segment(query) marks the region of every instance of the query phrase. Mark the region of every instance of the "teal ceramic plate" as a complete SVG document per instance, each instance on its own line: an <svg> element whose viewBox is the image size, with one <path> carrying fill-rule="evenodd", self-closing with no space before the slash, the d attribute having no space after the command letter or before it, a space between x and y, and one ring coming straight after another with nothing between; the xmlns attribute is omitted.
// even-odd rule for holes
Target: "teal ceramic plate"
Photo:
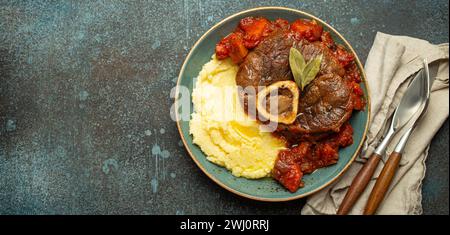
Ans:
<svg viewBox="0 0 450 235"><path fill-rule="evenodd" d="M298 10L278 7L262 7L248 10L235 14L223 20L214 26L203 35L195 44L188 55L182 67L178 78L177 87L177 95L181 86L187 87L192 93L193 87L193 78L197 77L203 65L211 59L211 55L215 53L215 45L222 38L232 32L237 25L240 19L249 16L262 16L272 20L279 18L284 18L291 22L296 19L301 18L314 19L322 24L325 30L330 32L336 42L341 44L354 53L363 79L362 85L367 101L366 111L354 112L350 121L354 129L354 142L351 146L344 148L339 151L339 159L338 163L328 167L320 169L311 174L305 175L303 179L305 186L294 193L290 192L271 178L267 178L255 180L235 177L227 170L208 161L205 155L197 145L193 144L192 138L189 134L189 121L177 119L177 124L181 137L186 148L193 160L204 173L215 182L224 188L238 195L252 199L264 201L284 201L296 199L307 196L320 190L334 181L348 168L358 153L366 134L370 115L370 99L367 86L366 79L362 66L354 51L347 41L333 28L321 20L314 16ZM178 108L178 103L174 105ZM191 103L191 113L193 108ZM180 115L176 112L178 118Z"/></svg>

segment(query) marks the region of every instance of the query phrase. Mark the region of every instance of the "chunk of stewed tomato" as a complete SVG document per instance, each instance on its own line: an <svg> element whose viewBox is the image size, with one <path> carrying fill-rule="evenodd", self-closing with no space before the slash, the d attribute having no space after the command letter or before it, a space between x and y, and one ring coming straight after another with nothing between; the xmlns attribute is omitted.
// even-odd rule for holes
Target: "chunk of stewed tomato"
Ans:
<svg viewBox="0 0 450 235"><path fill-rule="evenodd" d="M233 60L234 63L238 63L242 62L242 61L248 53L248 51L244 44L243 36L243 32L235 32L230 34L224 38L217 44L215 50L217 59L225 59L229 57Z"/></svg>
<svg viewBox="0 0 450 235"><path fill-rule="evenodd" d="M229 55L233 62L237 64L242 62L248 53L248 49L245 47L244 42L243 35L240 33L236 33L235 31L230 37L230 46L231 50Z"/></svg>
<svg viewBox="0 0 450 235"><path fill-rule="evenodd" d="M321 36L321 40L322 44L323 44L329 48L334 51L336 47L335 43L329 32L324 31Z"/></svg>
<svg viewBox="0 0 450 235"><path fill-rule="evenodd" d="M273 24L274 26L282 29L288 29L289 27L289 21L288 21L284 19L279 18L277 19L273 22Z"/></svg>
<svg viewBox="0 0 450 235"><path fill-rule="evenodd" d="M359 96L362 96L364 94L362 89L360 85L358 84L360 83L353 82L353 92Z"/></svg>
<svg viewBox="0 0 450 235"><path fill-rule="evenodd" d="M298 40L305 39L309 41L315 41L319 40L322 34L323 30L322 26L318 24L315 20L301 19L297 19L299 20L294 21L290 26L291 31L294 33L294 37Z"/></svg>
<svg viewBox="0 0 450 235"><path fill-rule="evenodd" d="M217 42L215 49L216 57L219 59L225 59L229 57L231 50L230 38L232 34L230 34L222 39L218 44Z"/></svg>
<svg viewBox="0 0 450 235"><path fill-rule="evenodd" d="M354 59L354 55L346 50L343 46L339 45L336 49L334 53L336 58L337 58L340 64L345 67L346 66L350 64Z"/></svg>
<svg viewBox="0 0 450 235"><path fill-rule="evenodd" d="M285 152L280 152L274 166L273 172L273 177L291 192L295 192L298 188L303 186L303 182L301 180L303 174L299 165L295 162L294 157L289 151L290 150L285 150Z"/></svg>
<svg viewBox="0 0 450 235"><path fill-rule="evenodd" d="M346 122L348 123L343 124L343 125L340 130L336 137L336 142L339 146L340 147L346 147L351 145L352 143L353 145L353 128L350 123Z"/></svg>
<svg viewBox="0 0 450 235"><path fill-rule="evenodd" d="M362 96L360 96L354 93L352 96L353 96L353 108L356 110L363 110L365 106L366 103L364 97Z"/></svg>
<svg viewBox="0 0 450 235"><path fill-rule="evenodd" d="M268 35L271 31L271 22L265 18L261 17L247 17L240 20L238 28L244 33L244 44L246 48L250 49L256 47L262 39Z"/></svg>
<svg viewBox="0 0 450 235"><path fill-rule="evenodd" d="M351 63L351 64L347 66L346 71L347 69L346 78L349 80L347 81L352 81L356 83L360 83L361 81L361 76L359 72L359 70L356 64L355 63Z"/></svg>

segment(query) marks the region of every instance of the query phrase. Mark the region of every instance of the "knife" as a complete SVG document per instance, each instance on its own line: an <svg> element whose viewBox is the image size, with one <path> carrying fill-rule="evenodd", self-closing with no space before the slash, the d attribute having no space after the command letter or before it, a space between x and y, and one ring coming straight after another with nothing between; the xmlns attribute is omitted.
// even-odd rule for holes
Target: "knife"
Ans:
<svg viewBox="0 0 450 235"><path fill-rule="evenodd" d="M387 146L396 132L408 123L409 121L419 109L421 100L417 94L417 90L423 75L423 70L418 72L409 85L393 115L389 129L385 137L360 170L352 182L337 212L338 215L344 215L348 213L364 191L373 175L381 159L385 152Z"/></svg>

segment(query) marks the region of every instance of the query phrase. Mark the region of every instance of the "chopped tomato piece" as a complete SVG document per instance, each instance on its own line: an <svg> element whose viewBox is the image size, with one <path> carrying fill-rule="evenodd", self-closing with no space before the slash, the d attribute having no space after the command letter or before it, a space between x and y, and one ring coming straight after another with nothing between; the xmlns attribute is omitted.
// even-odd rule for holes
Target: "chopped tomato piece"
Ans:
<svg viewBox="0 0 450 235"><path fill-rule="evenodd" d="M351 125L347 122L342 126L340 131L337 136L336 142L338 143L340 147L346 147L352 144L353 142L353 129Z"/></svg>
<svg viewBox="0 0 450 235"><path fill-rule="evenodd" d="M353 101L353 108L356 110L363 110L365 106L365 101L363 97L364 96L361 96L354 94Z"/></svg>
<svg viewBox="0 0 450 235"><path fill-rule="evenodd" d="M338 148L334 143L326 142L321 144L320 144L315 148L319 150L321 157L321 158L323 161L323 166L324 166L336 163L338 159Z"/></svg>
<svg viewBox="0 0 450 235"><path fill-rule="evenodd" d="M337 58L341 65L345 67L346 66L350 64L354 59L354 58L353 54L347 51L344 47L339 45L334 53L335 53L336 58Z"/></svg>
<svg viewBox="0 0 450 235"><path fill-rule="evenodd" d="M273 22L274 26L279 27L277 28L287 29L289 26L289 21L288 21L284 19L279 18L277 19Z"/></svg>
<svg viewBox="0 0 450 235"><path fill-rule="evenodd" d="M301 170L299 165L295 163L293 154L289 154L289 150L287 150L286 153L280 152L279 157L277 158L273 172L273 177L278 181L291 192L295 192L298 188L303 186L303 182L301 180L303 174Z"/></svg>
<svg viewBox="0 0 450 235"><path fill-rule="evenodd" d="M248 53L248 49L245 47L244 42L242 36L242 34L238 33L233 33L230 38L230 40L231 50L229 55L235 64L241 63Z"/></svg>
<svg viewBox="0 0 450 235"><path fill-rule="evenodd" d="M285 187L291 192L295 192L299 187L303 187L303 183L301 180L303 176L302 168L301 163L310 155L312 143L308 142L301 142L296 146L286 150L280 151L273 170L273 177L281 183Z"/></svg>
<svg viewBox="0 0 450 235"><path fill-rule="evenodd" d="M366 103L365 102L364 97L364 93L359 83L353 81L351 84L352 90L353 90L352 97L353 105L353 109L358 110L363 110Z"/></svg>
<svg viewBox="0 0 450 235"><path fill-rule="evenodd" d="M362 89L358 83L353 82L353 92L358 95L361 96L364 94Z"/></svg>
<svg viewBox="0 0 450 235"><path fill-rule="evenodd" d="M234 63L238 63L242 62L242 61L248 53L248 51L244 44L243 37L243 33L241 32L235 32L223 38L218 44L217 44L215 49L216 55L218 59L225 59L229 57L231 57Z"/></svg>
<svg viewBox="0 0 450 235"><path fill-rule="evenodd" d="M325 31L324 31L321 36L321 40L324 45L333 50L336 48L335 42L334 41L329 32Z"/></svg>
<svg viewBox="0 0 450 235"><path fill-rule="evenodd" d="M230 34L222 39L218 44L216 44L215 52L218 59L225 59L228 57L229 57L231 50L230 38L232 34Z"/></svg>
<svg viewBox="0 0 450 235"><path fill-rule="evenodd" d="M291 152L295 157L295 159L293 159L297 162L300 162L306 157L310 154L310 150L312 145L310 142L300 142L297 146L291 149L292 150Z"/></svg>
<svg viewBox="0 0 450 235"><path fill-rule="evenodd" d="M318 24L315 20L299 19L295 21L290 25L290 29L294 32L294 37L298 40L305 39L309 41L315 41L319 40L322 34L323 30L322 26Z"/></svg>
<svg viewBox="0 0 450 235"><path fill-rule="evenodd" d="M270 21L262 17L247 17L241 20L240 19L239 27L244 33L244 44L246 48L250 49L256 47L259 43L263 37L267 36L271 31L271 28L269 27L271 23Z"/></svg>
<svg viewBox="0 0 450 235"><path fill-rule="evenodd" d="M309 154L304 158L300 164L301 169L304 174L308 174L313 172L317 169L323 167L336 163L338 159L338 147L334 141L330 141L328 142L319 142L315 144L311 149Z"/></svg>
<svg viewBox="0 0 450 235"><path fill-rule="evenodd" d="M357 83L360 83L361 81L361 77L358 68L355 63L351 63L347 68L347 73L346 75L348 79L348 81L353 81Z"/></svg>

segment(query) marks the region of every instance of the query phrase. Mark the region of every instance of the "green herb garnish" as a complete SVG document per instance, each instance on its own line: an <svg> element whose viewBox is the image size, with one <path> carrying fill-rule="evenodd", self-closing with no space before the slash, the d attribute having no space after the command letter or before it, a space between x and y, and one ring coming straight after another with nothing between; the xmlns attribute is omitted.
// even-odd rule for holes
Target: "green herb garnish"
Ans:
<svg viewBox="0 0 450 235"><path fill-rule="evenodd" d="M294 79L298 86L302 90L315 78L319 71L322 59L322 54L310 60L306 64L306 62L301 52L293 47L291 47L289 57L289 62L290 66Z"/></svg>

